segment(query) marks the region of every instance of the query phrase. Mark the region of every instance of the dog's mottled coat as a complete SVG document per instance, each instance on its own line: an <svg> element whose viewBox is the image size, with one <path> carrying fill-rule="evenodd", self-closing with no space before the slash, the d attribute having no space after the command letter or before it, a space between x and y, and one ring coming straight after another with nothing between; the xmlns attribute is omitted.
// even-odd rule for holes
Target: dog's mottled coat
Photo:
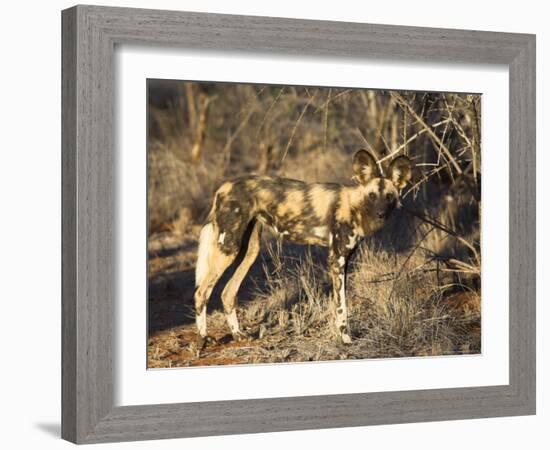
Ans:
<svg viewBox="0 0 550 450"><path fill-rule="evenodd" d="M393 209L399 205L399 191L411 178L411 164L407 157L401 156L394 159L389 166L387 177L382 175L374 157L366 150L360 150L353 156L353 169L356 186L348 186L332 183L308 183L286 178L262 176L246 176L224 183L216 192L212 208L206 224L201 231L196 272L195 308L200 348L204 345L206 337L206 306L214 286L224 272L240 256L238 267L221 294L228 324L235 339L242 337L236 313L236 297L238 289L260 250L261 228L266 226L285 239L295 243L325 246L329 249L328 262L336 305L336 329L343 343L350 343L345 292L345 273L348 257L360 239L379 230Z"/></svg>

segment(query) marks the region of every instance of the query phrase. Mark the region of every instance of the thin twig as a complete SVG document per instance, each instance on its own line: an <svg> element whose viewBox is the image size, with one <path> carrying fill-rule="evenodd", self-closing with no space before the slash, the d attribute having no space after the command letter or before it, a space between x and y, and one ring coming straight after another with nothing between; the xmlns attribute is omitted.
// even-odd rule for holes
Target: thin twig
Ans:
<svg viewBox="0 0 550 450"><path fill-rule="evenodd" d="M406 149L407 145L414 141L428 130L424 129L423 129L418 132L412 136L406 141L390 153L379 160L379 164L389 159L398 154L402 149Z"/></svg>
<svg viewBox="0 0 550 450"><path fill-rule="evenodd" d="M436 220L437 219L430 218L416 211L410 209L402 205L402 209L406 212L436 228L452 236L458 240L471 250L475 257L478 264L480 264L480 260L479 255L477 249L473 245L463 238L455 231L450 229Z"/></svg>
<svg viewBox="0 0 550 450"><path fill-rule="evenodd" d="M330 88L329 88L327 96L324 119L324 137L323 148L326 153L327 147L327 143L328 123L328 119L329 107L332 89Z"/></svg>
<svg viewBox="0 0 550 450"><path fill-rule="evenodd" d="M402 97L399 93L395 92L391 92L392 97L395 99L402 108L406 108L416 121L421 124L422 127L426 129L427 132L439 147L440 150L444 153L446 157L451 163L455 169L459 174L462 174L462 171L459 165L452 155L450 151L447 147L441 140L434 132L431 128L416 112L408 102L407 100Z"/></svg>
<svg viewBox="0 0 550 450"><path fill-rule="evenodd" d="M314 114L325 109L327 101L334 101L338 99L340 97L352 91L352 89L347 89L335 95L336 96L331 97L331 99L324 102L314 110Z"/></svg>
<svg viewBox="0 0 550 450"><path fill-rule="evenodd" d="M361 131L358 127L355 130L357 134L361 137L363 141L366 145L371 153L374 155L377 160L379 160L378 156L378 152L374 149L368 141L366 137Z"/></svg>
<svg viewBox="0 0 550 450"><path fill-rule="evenodd" d="M420 245L434 229L434 227L430 229L425 233L423 235L412 249L407 256L405 260L399 269L397 278L398 280L401 276L403 272L406 265L414 253L420 246ZM388 301L392 299L391 298L395 289L395 284L397 283L393 282L391 290L390 293L388 297Z"/></svg>
<svg viewBox="0 0 550 450"><path fill-rule="evenodd" d="M299 124L307 109L315 97L317 93L316 91L310 98L302 110L294 126L290 137L284 152L280 161L282 163L284 160L287 154L292 142L294 136Z"/></svg>
<svg viewBox="0 0 550 450"><path fill-rule="evenodd" d="M264 116L259 126L256 134L256 138L258 138L263 127L269 114L283 93L283 92L285 88L283 87L282 87L274 100L269 107Z"/></svg>
<svg viewBox="0 0 550 450"><path fill-rule="evenodd" d="M402 198L405 198L412 192L416 189L423 183L427 182L429 178L430 178L446 168L446 166L440 166L436 168L435 168L427 174L422 176L424 177L409 188L402 196Z"/></svg>

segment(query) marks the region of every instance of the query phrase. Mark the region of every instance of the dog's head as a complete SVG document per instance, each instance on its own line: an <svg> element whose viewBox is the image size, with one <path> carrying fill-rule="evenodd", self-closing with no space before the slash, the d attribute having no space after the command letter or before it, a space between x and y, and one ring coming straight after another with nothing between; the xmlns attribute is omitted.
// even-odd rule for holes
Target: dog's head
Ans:
<svg viewBox="0 0 550 450"><path fill-rule="evenodd" d="M411 178L412 173L411 162L406 156L398 156L389 163L385 176L381 171L373 155L362 148L353 155L353 163L354 179L359 183L357 203L362 218L363 224L368 225L367 229L379 228L395 208L399 206L399 192Z"/></svg>

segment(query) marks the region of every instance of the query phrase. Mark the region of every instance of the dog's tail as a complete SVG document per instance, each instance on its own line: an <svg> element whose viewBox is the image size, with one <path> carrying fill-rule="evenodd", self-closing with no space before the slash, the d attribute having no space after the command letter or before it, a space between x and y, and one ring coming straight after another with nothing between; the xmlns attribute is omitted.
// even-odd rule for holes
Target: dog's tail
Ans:
<svg viewBox="0 0 550 450"><path fill-rule="evenodd" d="M205 223L200 232L198 250L196 267L195 272L195 286L198 288L208 273L211 256L217 239L217 227L214 226L215 218L215 214L214 214L217 202L218 193L216 191L213 202Z"/></svg>
<svg viewBox="0 0 550 450"><path fill-rule="evenodd" d="M195 286L198 287L204 279L208 271L210 258L212 253L213 246L215 245L215 230L212 222L207 222L201 230L199 240L198 252L195 275Z"/></svg>

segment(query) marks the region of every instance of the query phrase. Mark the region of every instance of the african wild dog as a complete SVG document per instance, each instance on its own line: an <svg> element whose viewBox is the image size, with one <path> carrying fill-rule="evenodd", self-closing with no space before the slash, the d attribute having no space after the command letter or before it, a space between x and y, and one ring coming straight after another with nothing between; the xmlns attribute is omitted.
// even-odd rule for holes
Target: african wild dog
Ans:
<svg viewBox="0 0 550 450"><path fill-rule="evenodd" d="M348 186L332 183L307 183L291 179L263 176L245 176L225 183L217 190L207 222L201 230L196 271L196 289L194 295L199 348L203 347L207 338L206 307L214 286L224 272L235 260L239 261L236 270L226 285L221 295L227 321L234 339L239 339L244 336L239 326L236 311L236 297L238 289L260 250L260 238L262 226L268 226L277 234L292 242L303 244L312 244L328 247L328 262L336 305L336 330L343 343L350 343L345 294L345 270L348 257L360 239L380 229L391 212L399 203L398 193L411 178L411 164L408 158L400 155L389 164L386 178L381 172L374 157L365 150L358 150L353 157L353 166L355 186Z"/></svg>

